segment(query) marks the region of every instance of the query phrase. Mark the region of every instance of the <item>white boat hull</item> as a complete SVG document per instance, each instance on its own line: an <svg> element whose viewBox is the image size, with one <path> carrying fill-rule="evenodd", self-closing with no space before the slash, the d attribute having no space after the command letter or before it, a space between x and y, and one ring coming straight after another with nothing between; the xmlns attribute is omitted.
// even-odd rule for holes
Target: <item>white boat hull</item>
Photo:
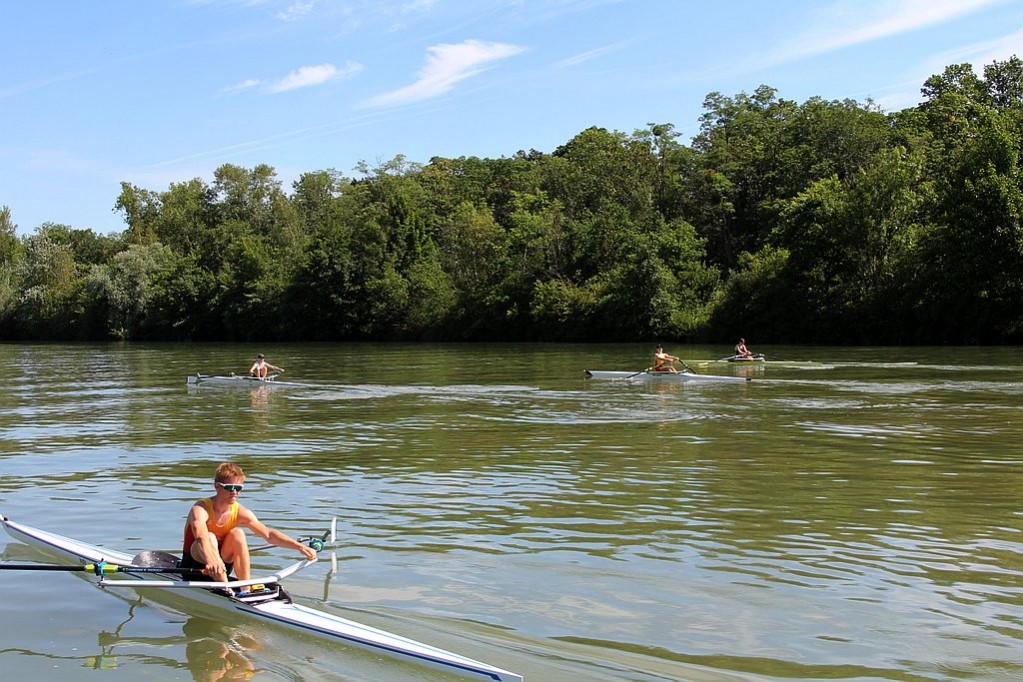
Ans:
<svg viewBox="0 0 1023 682"><path fill-rule="evenodd" d="M244 375L209 375L195 374L186 376L186 381L189 386L214 385L255 387L309 387L308 384L275 380L275 377L262 378Z"/></svg>
<svg viewBox="0 0 1023 682"><path fill-rule="evenodd" d="M588 378L601 379L646 381L644 380L690 382L746 382L751 380L745 377L699 374L688 372L668 372L642 371L638 372L585 370L585 374Z"/></svg>
<svg viewBox="0 0 1023 682"><path fill-rule="evenodd" d="M520 675L460 655L324 612L295 604L283 590L278 598L256 603L247 603L231 597L221 591L199 588L178 590L174 593L214 606L244 613L258 620L273 622L389 656L406 660L468 678L498 682L523 682ZM103 562L125 566L132 565L134 556L121 552L100 547L17 523L0 515L0 521L12 538L55 554L78 564L92 564ZM178 580L177 574L153 573L118 573L121 580ZM106 578L108 584L117 579Z"/></svg>

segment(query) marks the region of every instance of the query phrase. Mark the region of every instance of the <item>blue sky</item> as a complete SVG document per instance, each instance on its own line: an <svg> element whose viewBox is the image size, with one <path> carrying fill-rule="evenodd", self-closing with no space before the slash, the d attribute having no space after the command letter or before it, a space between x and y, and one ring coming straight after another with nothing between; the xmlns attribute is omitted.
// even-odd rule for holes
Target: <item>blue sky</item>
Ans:
<svg viewBox="0 0 1023 682"><path fill-rule="evenodd" d="M427 163L432 156L500 157L531 149L549 153L591 125L630 133L651 123L673 123L686 144L697 131L704 97L714 90L730 96L769 84L785 99L872 99L889 112L917 104L922 81L950 64L968 62L977 67L1023 53L1023 0L580 0L43 0L4 3L0 18L0 205L7 205L22 235L49 221L106 234L126 228L113 208L123 180L154 191L197 177L210 181L214 169L226 162L250 168L263 162L275 168L287 191L301 173L332 168L351 176L360 160L373 166L402 153L409 161Z"/></svg>

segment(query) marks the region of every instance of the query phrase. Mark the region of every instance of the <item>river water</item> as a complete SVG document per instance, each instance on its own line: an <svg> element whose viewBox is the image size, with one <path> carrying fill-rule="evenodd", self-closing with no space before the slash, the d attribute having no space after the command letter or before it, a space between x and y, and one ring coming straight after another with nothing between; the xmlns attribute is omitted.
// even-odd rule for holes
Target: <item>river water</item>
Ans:
<svg viewBox="0 0 1023 682"><path fill-rule="evenodd" d="M750 382L620 382L584 378L583 369L638 370L649 364L652 348L636 345L182 345L0 345L7 386L0 396L0 513L26 524L130 552L179 548L184 516L191 501L211 493L212 471L221 460L238 461L249 475L241 500L271 526L295 535L318 534L338 517L337 574L325 560L287 580L296 601L511 669L532 682L627 680L1019 680L1023 676L1023 349L755 348L777 361L753 367L698 362L726 354L722 347L669 347L700 373L749 374ZM0 575L0 667L6 680L215 680L444 680L438 673L186 603L150 589L143 598L96 588L74 574L2 571ZM186 374L244 373L261 350L300 388L186 386ZM49 556L2 536L3 561L47 561ZM296 559L277 549L255 555L256 570L270 572Z"/></svg>

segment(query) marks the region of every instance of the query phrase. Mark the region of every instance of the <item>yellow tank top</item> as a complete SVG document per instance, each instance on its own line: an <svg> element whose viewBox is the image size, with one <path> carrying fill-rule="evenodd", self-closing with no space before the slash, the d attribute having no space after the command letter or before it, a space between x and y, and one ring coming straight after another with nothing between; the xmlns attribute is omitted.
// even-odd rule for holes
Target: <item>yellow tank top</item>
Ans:
<svg viewBox="0 0 1023 682"><path fill-rule="evenodd" d="M225 536L238 525L238 503L232 503L230 511L230 516L227 522L223 525L218 525L216 516L213 509L213 501L207 497L197 502L203 505L206 509L208 514L207 529L212 534L218 539L218 542L223 542ZM196 538L194 537L191 526L186 520L184 532L184 553L189 553L190 549Z"/></svg>

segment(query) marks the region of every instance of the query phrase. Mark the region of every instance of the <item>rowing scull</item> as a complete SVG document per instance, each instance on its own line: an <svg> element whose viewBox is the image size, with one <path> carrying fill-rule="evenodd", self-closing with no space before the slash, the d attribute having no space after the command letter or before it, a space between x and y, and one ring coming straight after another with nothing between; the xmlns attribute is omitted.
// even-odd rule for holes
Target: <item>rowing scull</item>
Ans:
<svg viewBox="0 0 1023 682"><path fill-rule="evenodd" d="M698 374L686 371L673 372L646 370L637 372L585 370L585 376L589 378L600 379L625 380L660 380L690 382L709 381L738 382L745 382L751 379L744 377L718 375Z"/></svg>
<svg viewBox="0 0 1023 682"><path fill-rule="evenodd" d="M335 641L364 648L385 655L406 660L468 678L501 682L522 682L522 676L461 655L295 603L279 583L282 579L314 562L301 561L268 577L223 583L182 580L173 573L116 573L120 578L102 578L98 583L105 587L134 588L181 587L180 593L200 602L242 613L254 618L290 627ZM94 545L18 523L0 514L0 521L12 538L82 564L130 566L136 558L126 553ZM257 583L267 584L269 594L247 597L232 594L234 588Z"/></svg>
<svg viewBox="0 0 1023 682"><path fill-rule="evenodd" d="M773 366L804 367L815 367L826 368L826 364L818 361L803 361L768 359L764 356L759 354L752 357L738 356L728 356L720 359L712 360L698 360L690 361L694 364L702 366L713 364L731 364L744 365L769 364Z"/></svg>
<svg viewBox="0 0 1023 682"><path fill-rule="evenodd" d="M192 375L187 375L186 382L188 386L199 386L209 384L254 387L312 387L308 384L276 380L277 373L264 378L245 375L205 375L199 373Z"/></svg>

